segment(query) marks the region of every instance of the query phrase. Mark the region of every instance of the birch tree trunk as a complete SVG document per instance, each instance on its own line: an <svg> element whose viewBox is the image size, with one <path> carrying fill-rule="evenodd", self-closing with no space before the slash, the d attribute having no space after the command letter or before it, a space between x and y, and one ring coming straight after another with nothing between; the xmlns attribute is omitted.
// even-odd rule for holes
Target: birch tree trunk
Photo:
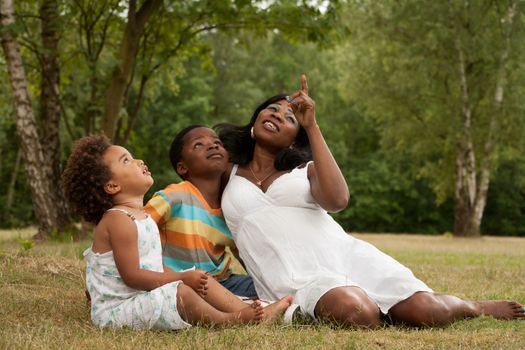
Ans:
<svg viewBox="0 0 525 350"><path fill-rule="evenodd" d="M128 19L121 44L117 56L119 63L113 71L110 84L107 91L106 96L105 110L102 122L102 130L110 139L115 139L116 130L121 108L122 108L126 89L131 74L138 50L140 39L144 32L145 26L148 21L159 8L162 4L162 0L146 0L137 12L136 9L136 0L129 0Z"/></svg>
<svg viewBox="0 0 525 350"><path fill-rule="evenodd" d="M43 238L52 228L59 227L60 218L53 202L53 197L49 194L54 192L52 180L49 176L52 172L51 166L45 159L37 130L35 117L27 86L27 82L18 43L12 29L15 23L13 0L0 0L1 30L1 42L7 65L8 73L13 95L16 115L16 129L20 142L27 178L31 191L33 204L39 224L37 238Z"/></svg>
<svg viewBox="0 0 525 350"><path fill-rule="evenodd" d="M456 160L456 176L454 200L454 234L458 236L479 236L481 223L486 204L491 172L493 164L495 139L497 134L498 122L501 112L504 96L508 66L508 59L511 49L510 45L514 20L516 12L516 2L511 0L508 5L505 17L500 21L506 25L503 32L503 38L504 44L500 54L496 76L496 83L488 129L479 163L479 169L476 168L475 157L471 134L472 115L468 93L468 82L465 70L466 64L460 39L458 34L456 46L458 52L460 77L462 96L462 103L463 129L462 138L458 144ZM477 181L477 173L479 173L479 185Z"/></svg>
<svg viewBox="0 0 525 350"><path fill-rule="evenodd" d="M462 123L461 137L456 148L456 174L454 198L454 234L460 236L472 236L479 235L479 225L477 229L473 226L472 218L474 205L476 198L476 174L475 153L472 138L472 112L469 91L468 78L465 68L467 63L459 31L458 30L455 44L458 57L458 69L460 84L462 109L461 113Z"/></svg>
<svg viewBox="0 0 525 350"><path fill-rule="evenodd" d="M472 221L478 226L478 231L486 204L491 172L493 166L494 148L498 126L498 121L501 116L506 86L508 67L508 61L511 49L511 40L515 16L517 11L517 5L515 1L511 0L508 3L507 11L504 18L501 22L505 24L503 41L504 45L499 58L499 62L496 79L496 83L492 105L492 112L490 119L488 134L483 146L484 156L481 161L480 170L480 183L477 194Z"/></svg>

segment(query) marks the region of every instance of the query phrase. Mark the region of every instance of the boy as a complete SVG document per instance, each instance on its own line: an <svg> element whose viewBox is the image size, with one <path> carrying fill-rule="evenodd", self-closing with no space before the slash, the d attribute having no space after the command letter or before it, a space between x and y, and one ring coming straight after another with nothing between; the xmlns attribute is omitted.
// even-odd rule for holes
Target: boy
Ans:
<svg viewBox="0 0 525 350"><path fill-rule="evenodd" d="M175 171L183 179L181 183L168 185L164 190L158 191L144 208L158 224L163 246L163 260L165 265L175 271L182 271L193 267L206 271L234 294L246 297L253 298L257 296L251 276L231 274L231 255L225 249L227 245L238 258L237 250L231 234L224 220L220 206L222 188L221 179L228 166L228 155L220 140L213 130L201 125L191 125L180 131L173 140L170 150L170 160Z"/></svg>

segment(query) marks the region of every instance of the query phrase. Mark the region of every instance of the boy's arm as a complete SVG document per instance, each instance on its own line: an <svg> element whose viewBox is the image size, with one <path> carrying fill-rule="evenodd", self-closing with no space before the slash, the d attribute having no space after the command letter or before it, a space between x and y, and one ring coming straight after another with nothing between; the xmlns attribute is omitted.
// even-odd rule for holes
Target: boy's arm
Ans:
<svg viewBox="0 0 525 350"><path fill-rule="evenodd" d="M239 252L235 245L231 245L233 246L229 246L231 252L237 260L241 261L240 257L239 256Z"/></svg>
<svg viewBox="0 0 525 350"><path fill-rule="evenodd" d="M238 249L237 248L235 245L229 247L231 252L234 256L239 262L246 272L246 267L242 259L240 258Z"/></svg>
<svg viewBox="0 0 525 350"><path fill-rule="evenodd" d="M144 208L144 209L152 218L157 224L159 228L163 226L162 225L170 220L171 211L171 207L169 202L164 196L162 191L158 191L160 192L155 193L151 199L147 203Z"/></svg>

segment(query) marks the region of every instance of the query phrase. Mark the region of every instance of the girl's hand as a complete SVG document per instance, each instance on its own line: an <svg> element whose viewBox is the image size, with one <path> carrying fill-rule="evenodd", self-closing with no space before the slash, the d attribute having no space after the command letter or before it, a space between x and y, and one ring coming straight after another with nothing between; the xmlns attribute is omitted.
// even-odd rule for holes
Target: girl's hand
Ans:
<svg viewBox="0 0 525 350"><path fill-rule="evenodd" d="M315 101L308 96L308 86L306 76L305 74L301 74L301 89L293 94L289 98L289 105L292 109L296 118L302 127L306 129L317 124L315 118Z"/></svg>
<svg viewBox="0 0 525 350"><path fill-rule="evenodd" d="M208 282L209 274L202 270L193 270L182 272L182 276L181 279L185 284L189 286L197 292L201 297L206 297L208 290Z"/></svg>

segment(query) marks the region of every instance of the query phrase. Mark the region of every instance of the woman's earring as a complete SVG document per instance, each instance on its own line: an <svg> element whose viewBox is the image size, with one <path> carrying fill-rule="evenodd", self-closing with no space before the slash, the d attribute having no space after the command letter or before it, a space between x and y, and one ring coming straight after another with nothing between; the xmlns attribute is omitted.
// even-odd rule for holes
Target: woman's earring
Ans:
<svg viewBox="0 0 525 350"><path fill-rule="evenodd" d="M254 127L252 126L250 130L250 134L252 139L255 139L254 131Z"/></svg>

